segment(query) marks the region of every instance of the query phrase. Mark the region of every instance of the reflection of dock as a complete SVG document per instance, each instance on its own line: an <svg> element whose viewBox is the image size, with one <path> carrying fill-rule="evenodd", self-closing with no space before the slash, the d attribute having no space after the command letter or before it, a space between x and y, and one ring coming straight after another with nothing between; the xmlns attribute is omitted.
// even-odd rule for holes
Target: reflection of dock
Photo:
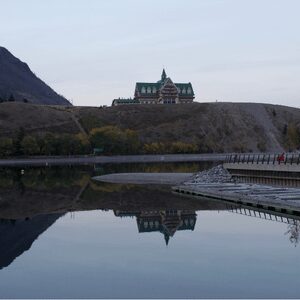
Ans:
<svg viewBox="0 0 300 300"><path fill-rule="evenodd" d="M137 220L138 231L141 233L150 232L161 232L164 236L165 241L167 246L169 241L170 237L173 237L176 231L187 230L194 230L196 222L196 215L195 211L187 210L157 210L152 211L131 212L127 211L115 211L115 215L120 217L124 217L126 216L131 217L135 216Z"/></svg>
<svg viewBox="0 0 300 300"><path fill-rule="evenodd" d="M300 218L299 216L292 215L279 213L280 212L273 212L266 210L251 208L244 206L229 205L228 207L228 211L238 214L251 217L267 220L277 222L293 225L297 224L299 222Z"/></svg>
<svg viewBox="0 0 300 300"><path fill-rule="evenodd" d="M234 205L228 204L228 211L253 218L257 218L269 221L284 223L288 225L287 231L285 234L289 236L290 242L296 246L298 244L300 235L300 216L298 215L283 213L275 211L271 211L264 209L254 208L243 205Z"/></svg>

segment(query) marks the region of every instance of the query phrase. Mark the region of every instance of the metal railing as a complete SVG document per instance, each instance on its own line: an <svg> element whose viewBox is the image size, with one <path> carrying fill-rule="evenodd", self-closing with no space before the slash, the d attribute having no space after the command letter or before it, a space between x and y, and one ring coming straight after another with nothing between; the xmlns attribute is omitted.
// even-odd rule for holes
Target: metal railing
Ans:
<svg viewBox="0 0 300 300"><path fill-rule="evenodd" d="M281 154L233 154L227 155L225 159L225 163L238 163L256 164L260 163L265 164L295 164L299 165L300 163L300 153L294 154L296 153L288 153L283 155Z"/></svg>

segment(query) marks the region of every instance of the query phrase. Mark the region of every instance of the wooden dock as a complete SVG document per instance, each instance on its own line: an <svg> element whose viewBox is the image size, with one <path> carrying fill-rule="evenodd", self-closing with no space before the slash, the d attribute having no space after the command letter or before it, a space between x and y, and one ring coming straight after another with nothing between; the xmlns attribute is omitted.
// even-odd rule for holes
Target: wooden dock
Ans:
<svg viewBox="0 0 300 300"><path fill-rule="evenodd" d="M300 216L300 188L290 188L276 187L264 185L239 183L197 183L199 184L182 185L173 187L173 192L194 197L203 197L211 199L226 201L228 203L243 204L248 206L284 213L289 213Z"/></svg>

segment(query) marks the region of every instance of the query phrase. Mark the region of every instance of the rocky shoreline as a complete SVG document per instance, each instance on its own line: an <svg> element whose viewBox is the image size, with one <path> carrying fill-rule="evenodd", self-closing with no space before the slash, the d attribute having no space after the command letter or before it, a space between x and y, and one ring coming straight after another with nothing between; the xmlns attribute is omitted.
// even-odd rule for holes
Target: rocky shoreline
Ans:
<svg viewBox="0 0 300 300"><path fill-rule="evenodd" d="M231 183L235 182L230 173L225 169L224 169L222 165L218 165L218 166L212 168L208 170L205 170L195 174L191 179L183 183L183 185L196 185L200 183Z"/></svg>

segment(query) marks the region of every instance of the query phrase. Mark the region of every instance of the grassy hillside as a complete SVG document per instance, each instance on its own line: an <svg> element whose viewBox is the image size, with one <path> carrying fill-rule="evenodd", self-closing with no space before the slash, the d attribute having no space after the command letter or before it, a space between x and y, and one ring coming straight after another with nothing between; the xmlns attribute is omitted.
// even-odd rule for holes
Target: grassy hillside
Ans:
<svg viewBox="0 0 300 300"><path fill-rule="evenodd" d="M299 148L300 140L300 109L276 105L249 103L200 103L177 105L151 105L147 106L141 105L110 107L101 108L91 107L72 107L42 106L20 103L1 103L0 108L0 136L15 137L20 127L24 129L26 135L37 135L51 132L60 135L66 133L73 134L82 133L89 134L92 129L110 125L123 129L130 129L136 132L142 144L179 142L196 145L198 152L258 151L266 151L271 152Z"/></svg>

